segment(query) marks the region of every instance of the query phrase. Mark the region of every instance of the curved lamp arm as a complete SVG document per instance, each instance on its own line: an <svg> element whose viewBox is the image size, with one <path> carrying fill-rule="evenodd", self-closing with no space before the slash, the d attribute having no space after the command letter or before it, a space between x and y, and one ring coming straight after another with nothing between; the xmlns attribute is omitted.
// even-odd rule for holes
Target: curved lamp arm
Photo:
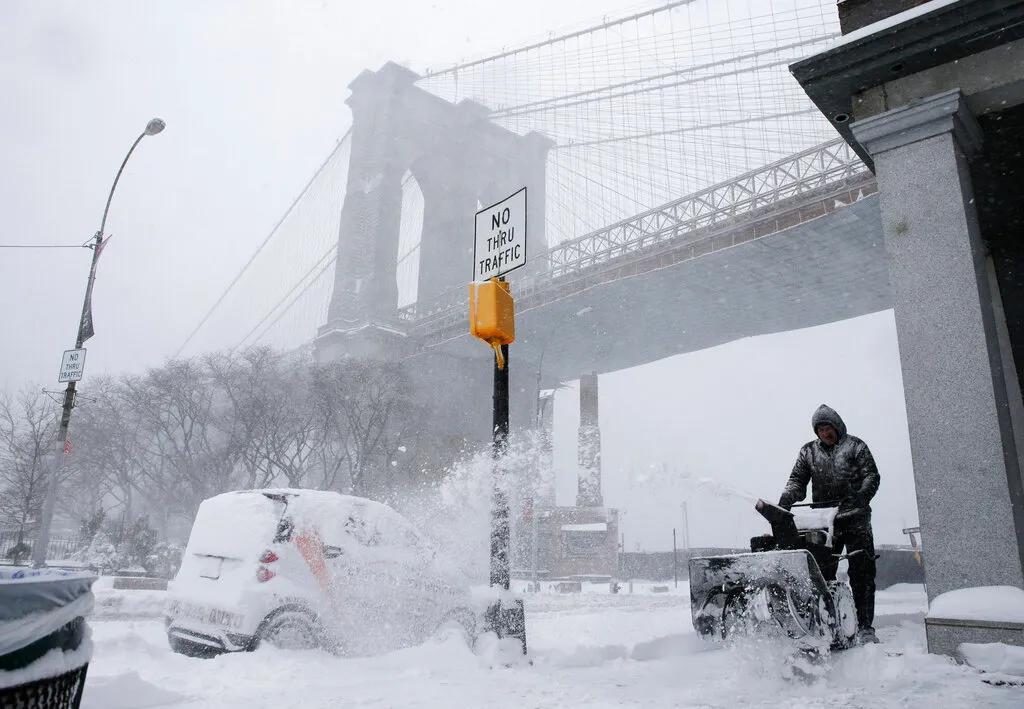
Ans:
<svg viewBox="0 0 1024 709"><path fill-rule="evenodd" d="M105 229L105 225L113 195L122 173L127 163L133 152L139 143L144 137L155 135L163 131L166 125L162 119L154 118L148 122L144 131L137 137L124 158L116 175L110 190L103 213L100 228L96 235L97 243L101 242Z"/></svg>

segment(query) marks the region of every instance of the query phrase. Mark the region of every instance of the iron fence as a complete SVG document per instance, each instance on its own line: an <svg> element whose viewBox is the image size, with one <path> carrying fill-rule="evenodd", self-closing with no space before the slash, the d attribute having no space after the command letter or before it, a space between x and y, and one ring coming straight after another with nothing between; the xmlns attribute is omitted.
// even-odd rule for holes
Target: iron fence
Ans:
<svg viewBox="0 0 1024 709"><path fill-rule="evenodd" d="M2 531L0 535L0 563L15 564L28 563L32 558L35 542L35 532ZM71 560L74 555L82 549L83 543L75 537L67 537L55 536L50 538L46 556L50 563Z"/></svg>

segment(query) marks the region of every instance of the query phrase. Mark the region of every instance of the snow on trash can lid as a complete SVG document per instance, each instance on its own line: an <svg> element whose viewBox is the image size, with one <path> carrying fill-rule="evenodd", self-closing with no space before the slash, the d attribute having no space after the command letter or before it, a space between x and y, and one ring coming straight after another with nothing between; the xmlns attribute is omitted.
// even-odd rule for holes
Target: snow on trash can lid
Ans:
<svg viewBox="0 0 1024 709"><path fill-rule="evenodd" d="M6 656L52 636L77 618L84 618L93 610L94 598L91 587L97 576L88 572L68 572L52 569L37 570L0 566L0 657Z"/></svg>
<svg viewBox="0 0 1024 709"><path fill-rule="evenodd" d="M77 571L65 571L54 569L28 569L21 567L0 567L0 624L13 621L34 613L53 611L71 604L85 596L91 596L91 587L97 576L91 572Z"/></svg>

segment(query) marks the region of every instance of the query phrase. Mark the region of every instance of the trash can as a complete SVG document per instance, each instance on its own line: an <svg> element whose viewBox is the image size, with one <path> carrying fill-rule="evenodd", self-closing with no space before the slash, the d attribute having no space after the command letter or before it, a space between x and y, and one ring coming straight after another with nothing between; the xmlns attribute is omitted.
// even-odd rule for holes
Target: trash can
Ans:
<svg viewBox="0 0 1024 709"><path fill-rule="evenodd" d="M77 709L81 701L92 646L86 618L93 608L94 600L91 587L97 576L88 572L0 567L0 709Z"/></svg>

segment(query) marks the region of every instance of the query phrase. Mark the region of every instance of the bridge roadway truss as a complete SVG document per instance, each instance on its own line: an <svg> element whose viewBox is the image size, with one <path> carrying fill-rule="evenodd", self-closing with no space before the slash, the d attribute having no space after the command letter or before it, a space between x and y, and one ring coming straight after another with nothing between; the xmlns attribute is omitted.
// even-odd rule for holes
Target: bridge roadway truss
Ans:
<svg viewBox="0 0 1024 709"><path fill-rule="evenodd" d="M779 232L795 225L830 214L877 192L873 176L844 141L838 140L818 146L720 184L708 188L556 246L532 258L537 270L528 279L511 277L519 315L608 282L636 276ZM416 303L400 310L399 317L421 349L436 347L465 335L467 317L466 290L452 288L427 306Z"/></svg>

